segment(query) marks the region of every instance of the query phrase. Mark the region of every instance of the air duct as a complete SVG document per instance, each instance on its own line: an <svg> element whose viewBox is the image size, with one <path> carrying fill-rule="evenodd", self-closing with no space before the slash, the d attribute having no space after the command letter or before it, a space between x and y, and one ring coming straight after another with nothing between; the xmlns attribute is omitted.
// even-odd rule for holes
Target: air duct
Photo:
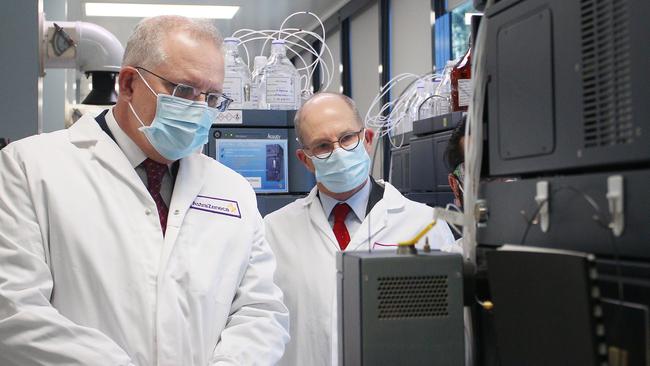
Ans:
<svg viewBox="0 0 650 366"><path fill-rule="evenodd" d="M104 28L95 24L80 21L74 22L45 21L43 28L42 67L41 72L44 76L44 68L74 68L92 78L93 91L84 99L83 104L104 105L114 105L118 97L115 91L115 84L121 65L124 49L120 42L114 35Z"/></svg>

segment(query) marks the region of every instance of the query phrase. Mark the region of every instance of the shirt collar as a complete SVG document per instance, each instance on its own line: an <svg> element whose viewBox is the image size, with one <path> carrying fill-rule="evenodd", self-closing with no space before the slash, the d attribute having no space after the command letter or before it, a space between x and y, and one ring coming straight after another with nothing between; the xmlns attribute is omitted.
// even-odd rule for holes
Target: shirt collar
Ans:
<svg viewBox="0 0 650 366"><path fill-rule="evenodd" d="M113 108L110 108L105 117L107 125L114 137L116 142L134 168L138 167L147 157L137 145L122 129L117 122L113 114Z"/></svg>
<svg viewBox="0 0 650 366"><path fill-rule="evenodd" d="M364 220L371 189L370 177L361 189L345 201L339 201L319 191L319 196L325 215L329 218L335 206L339 203L345 202L349 205L354 213L360 221Z"/></svg>

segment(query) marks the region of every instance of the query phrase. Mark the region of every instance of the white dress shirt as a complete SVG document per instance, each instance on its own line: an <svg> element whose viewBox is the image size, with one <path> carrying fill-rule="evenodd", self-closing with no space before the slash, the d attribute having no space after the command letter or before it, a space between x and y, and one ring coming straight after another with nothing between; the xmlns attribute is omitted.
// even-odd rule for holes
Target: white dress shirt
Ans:
<svg viewBox="0 0 650 366"><path fill-rule="evenodd" d="M328 219L329 224L333 229L334 221L334 216L332 212L335 206L340 203L346 203L351 207L351 211L347 216L345 220L345 224L348 230L350 237L353 237L356 232L365 218L372 184L369 177L362 189L357 192L345 201L339 201L320 191L319 192L319 196L325 215Z"/></svg>
<svg viewBox="0 0 650 366"><path fill-rule="evenodd" d="M146 187L148 187L147 176L145 168L141 165L147 158L147 157L132 139L124 132L115 119L113 112L113 108L110 108L108 112L105 116L106 123L116 142L127 158ZM163 177L160 192L165 203L169 208L174 185L174 179L172 178L171 165L169 165L167 172Z"/></svg>

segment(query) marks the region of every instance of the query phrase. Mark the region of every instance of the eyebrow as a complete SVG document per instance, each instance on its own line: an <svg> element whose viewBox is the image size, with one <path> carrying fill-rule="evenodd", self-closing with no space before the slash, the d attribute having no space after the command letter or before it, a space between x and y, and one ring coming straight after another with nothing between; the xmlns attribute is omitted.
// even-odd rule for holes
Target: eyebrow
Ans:
<svg viewBox="0 0 650 366"><path fill-rule="evenodd" d="M337 139L337 140L346 135L347 135L360 132L358 131L360 130L350 130L340 134ZM329 142L327 143L332 142L332 140L326 139L318 139L311 143L311 145L313 145L318 143Z"/></svg>
<svg viewBox="0 0 650 366"><path fill-rule="evenodd" d="M223 93L222 90L216 89L208 89L208 90L204 92L194 85L194 83L185 79L181 79L181 81L176 84L181 84L193 87L193 88L198 89L203 93L208 93L206 94L213 93L217 93L221 94Z"/></svg>

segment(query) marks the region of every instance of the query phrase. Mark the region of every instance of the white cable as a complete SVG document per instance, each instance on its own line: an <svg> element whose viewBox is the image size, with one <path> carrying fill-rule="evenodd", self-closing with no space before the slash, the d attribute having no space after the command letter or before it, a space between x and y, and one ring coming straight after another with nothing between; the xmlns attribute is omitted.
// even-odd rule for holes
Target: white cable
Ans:
<svg viewBox="0 0 650 366"><path fill-rule="evenodd" d="M311 67L307 66L307 62L304 59L300 53L294 50L290 46L286 49L296 55L307 68L307 82L306 87L302 88L303 92L309 89L310 84L312 75L315 69ZM294 46L300 48L309 52L313 55L318 57L316 52L309 49L301 45L294 42L284 40L285 42ZM315 65L318 60L314 61L311 65Z"/></svg>
<svg viewBox="0 0 650 366"><path fill-rule="evenodd" d="M266 43L270 39L274 39L272 34L277 34L279 31L266 30L264 31L254 31L247 33L247 35L254 34L262 34L263 36L245 39L242 44L253 41L264 39ZM319 61L317 60L308 65L300 53L296 51L289 47L286 48L298 57L308 70L308 78L306 86L301 91L309 90L309 82L311 79L311 73L313 73L312 65L314 65ZM317 55L317 52L309 45L311 49L305 47L299 44L289 41L285 42L295 46L296 46L313 54L311 55ZM302 70L304 68L300 68L298 71Z"/></svg>
<svg viewBox="0 0 650 366"><path fill-rule="evenodd" d="M246 64L250 69L250 58L248 49L245 45L240 42L240 46L245 50L246 58Z"/></svg>
<svg viewBox="0 0 650 366"><path fill-rule="evenodd" d="M464 183L465 187L464 198L464 212L465 220L463 228L463 249L465 257L472 263L476 262L476 251L477 241L476 230L477 226L474 211L478 196L478 189L480 176L483 146L483 139L482 120L484 109L485 92L487 83L485 45L487 38L487 32L488 22L486 18L479 25L473 52L472 69L473 92L472 101L469 106L465 131L465 141L469 142L464 144L465 164L465 174Z"/></svg>
<svg viewBox="0 0 650 366"><path fill-rule="evenodd" d="M412 78L417 78L418 76L414 74L408 73L404 73L398 75L394 77L380 89L379 94L375 97L370 106L364 118L366 122L375 120L379 115L370 115L375 107L378 106L382 99L396 84L405 79ZM380 106L380 111L383 111L381 107ZM381 125L376 127L382 127Z"/></svg>
<svg viewBox="0 0 650 366"><path fill-rule="evenodd" d="M402 146L404 141L404 137L402 133L399 142L392 138L393 133L405 119L409 117L410 109L414 107L414 100L417 95L416 80L431 81L440 76L434 73L430 73L420 76L414 74L406 73L398 75L392 79L382 87L377 95L373 100L364 120L367 126L378 130L378 137L389 136L389 141L392 147L398 148ZM405 81L409 81L409 84L398 98L382 105L375 114L376 107L388 92L398 84ZM387 116L383 115L388 111Z"/></svg>
<svg viewBox="0 0 650 366"><path fill-rule="evenodd" d="M322 54L326 49L330 55L332 63L332 70L334 67L333 62L333 58L327 46L325 41L326 33L324 25L320 19L317 15L311 12L307 11L302 12L296 12L288 16L282 23L280 27L280 37L282 37L282 33L286 33L284 26L289 20L295 16L302 14L311 16L315 18L319 24L322 32L322 37L313 32L299 30L293 33L302 34L308 34L312 36L318 40L321 44L321 50L315 55L319 64L323 66L329 74L329 70L326 65L322 60ZM331 82L332 77L329 77L326 86L327 89ZM313 69L309 73L310 77L308 82L311 82L311 76L313 73ZM284 39L286 40L292 34L288 34ZM321 80L321 87L323 84Z"/></svg>
<svg viewBox="0 0 650 366"><path fill-rule="evenodd" d="M321 65L321 70L325 70L328 76L323 80L327 80L326 84L321 81L321 88L324 84L326 89L329 87L333 79L333 74L327 64L322 55L325 51L329 57L330 64L333 72L334 64L334 59L330 49L325 42L324 38L317 34L316 33L302 30L299 30L291 34L286 37L285 40L291 36L295 37L304 42L313 50L312 54L316 57L316 60L311 64L316 65L317 63ZM308 35L313 37L321 44L321 48L320 52L316 53L316 51L311 45L311 44L301 37L297 36L301 34Z"/></svg>
<svg viewBox="0 0 650 366"><path fill-rule="evenodd" d="M288 41L289 37L294 37L303 42L309 47L310 52L316 59L308 67L313 67L310 72L310 78L313 73L317 64L321 64L321 68L326 74L325 82L321 81L321 88L324 84L326 90L329 86L333 78L333 74L322 56L325 51L329 57L330 63L334 68L334 59L330 49L329 48L322 37L316 33L302 30L299 30L286 36L284 40L288 43L292 43ZM321 49L318 53L308 41L298 35L306 35L311 36L321 43Z"/></svg>
<svg viewBox="0 0 650 366"><path fill-rule="evenodd" d="M237 37L241 39L241 43L247 55L247 61L250 65L250 57L246 43L256 41L263 41L262 47L260 53L264 54L269 41L280 39L284 40L290 53L296 55L304 67L296 67L301 74L300 78L301 90L302 94L310 94L313 90L311 83L312 77L317 67L320 67L321 78L320 89L325 90L329 88L333 80L334 74L334 58L330 50L325 41L326 34L324 24L313 12L305 11L292 13L284 19L280 26L279 30L266 29L262 30L255 30L246 28L237 30L233 33L233 37ZM297 28L293 28L285 27L290 19L299 15L306 15L314 17L320 26L321 34ZM300 53L306 50L314 59L312 63L307 62ZM318 52L306 38L311 37L320 44L320 49Z"/></svg>

